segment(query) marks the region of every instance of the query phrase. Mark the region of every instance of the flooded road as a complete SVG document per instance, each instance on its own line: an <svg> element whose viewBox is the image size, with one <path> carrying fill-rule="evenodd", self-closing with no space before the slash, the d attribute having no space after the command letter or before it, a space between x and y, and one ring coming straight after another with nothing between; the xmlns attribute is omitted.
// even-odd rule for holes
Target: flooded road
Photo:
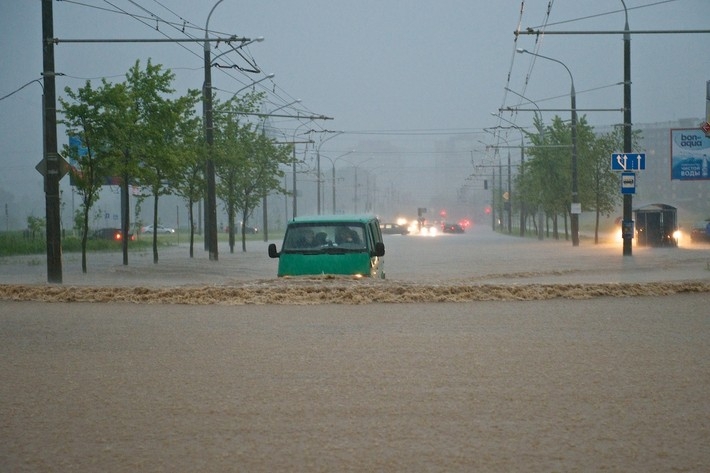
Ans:
<svg viewBox="0 0 710 473"><path fill-rule="evenodd" d="M223 305L3 302L0 320L0 470L37 472L230 471L268 472L471 471L673 471L706 472L710 466L710 363L710 324L707 293L682 295L513 302L281 305Z"/></svg>
<svg viewBox="0 0 710 473"><path fill-rule="evenodd" d="M123 266L121 253L90 253L88 274L81 274L79 254L64 255L62 285L46 286L46 264L41 256L3 258L0 262L0 300L75 300L120 301L186 303L329 303L400 302L490 300L532 300L557 296L579 298L607 295L622 296L707 291L710 283L710 244L676 248L634 248L634 256L622 256L620 244L594 245L585 239L578 248L565 241L525 239L496 234L487 229L477 229L463 235L440 235L436 237L406 236L386 236L386 281L354 281L348 278L323 277L290 279L276 278L277 260L267 257L266 242L249 241L246 252L229 253L226 246L220 249L219 261L209 261L205 252L196 248L196 257L191 259L186 245L161 246L159 264L154 264L150 250L131 252L128 266Z"/></svg>
<svg viewBox="0 0 710 473"><path fill-rule="evenodd" d="M150 252L132 254L124 267L119 253L89 254L89 274L81 274L79 255L64 255L64 285L48 285L42 257L0 259L0 471L36 472L239 471L363 472L368 471L675 471L704 472L710 470L710 343L710 246L670 249L635 248L634 257L621 257L621 247L509 238L483 230L435 238L388 236L386 281L339 278L276 279L276 261L267 258L265 242L250 242L247 253L220 253L220 261L211 263L201 251L191 260L184 245L164 249L156 266Z"/></svg>

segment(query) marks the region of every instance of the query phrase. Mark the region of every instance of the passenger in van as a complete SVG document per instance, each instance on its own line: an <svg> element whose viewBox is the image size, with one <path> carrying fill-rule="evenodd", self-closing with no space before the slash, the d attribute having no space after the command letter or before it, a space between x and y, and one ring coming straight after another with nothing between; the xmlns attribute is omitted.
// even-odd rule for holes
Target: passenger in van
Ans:
<svg viewBox="0 0 710 473"><path fill-rule="evenodd" d="M361 243L360 239L356 231L353 230L345 226L341 226L336 231L335 238L335 242L339 245L347 244L358 245Z"/></svg>
<svg viewBox="0 0 710 473"><path fill-rule="evenodd" d="M302 229L299 233L297 240L296 238L295 246L298 248L311 248L316 246L314 234L311 229Z"/></svg>
<svg viewBox="0 0 710 473"><path fill-rule="evenodd" d="M314 241L316 246L323 246L327 245L327 234L324 232L317 232L315 236Z"/></svg>

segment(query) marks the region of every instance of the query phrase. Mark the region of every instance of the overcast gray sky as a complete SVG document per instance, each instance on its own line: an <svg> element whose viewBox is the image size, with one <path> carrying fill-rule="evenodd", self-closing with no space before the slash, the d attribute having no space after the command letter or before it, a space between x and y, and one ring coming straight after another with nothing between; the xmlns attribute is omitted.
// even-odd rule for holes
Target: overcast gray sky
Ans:
<svg viewBox="0 0 710 473"><path fill-rule="evenodd" d="M622 108L623 48L621 35L556 35L515 37L514 30L545 26L548 31L623 30L624 16L621 0L532 0L408 0L297 0L289 1L223 0L215 9L208 27L219 34L266 38L245 48L244 55L256 64L262 73L242 73L235 69L213 69L213 84L222 99L271 72L276 76L254 86L266 92L271 110L301 98L301 103L279 112L325 115L335 119L302 124L299 133L310 128L346 131L323 145L322 154L334 157L356 149L347 159L401 175L408 166L437 166L452 140L474 143L491 139L482 129L502 124L491 113L519 103L521 98L505 91L506 86L548 109L569 107L569 75L558 63L514 53L517 46L563 61L574 75L578 108ZM632 35L632 117L634 123L664 122L684 118L705 116L705 83L710 77L709 34ZM203 38L207 15L217 0L67 0L54 3L54 36L61 39L90 38ZM175 72L177 93L201 86L204 78L202 44L59 44L55 49L57 89L82 87L87 79L121 81L136 59L161 63ZM42 154L41 85L34 83L0 101L0 203L26 204L35 215L44 216L42 178L34 169ZM0 98L42 76L41 5L40 0L8 0L0 2L0 45L1 51ZM626 0L631 30L682 30L710 28L708 0ZM459 179L464 180L471 158L485 152L480 142L451 159ZM595 127L622 122L622 113L587 113L588 119ZM303 122L277 118L272 124L291 137ZM222 65L250 66L246 61L233 52L219 58ZM521 126L530 126L532 113L503 115ZM229 50L221 43L212 57ZM66 140L60 129L60 145ZM544 114L547 122L554 114Z"/></svg>

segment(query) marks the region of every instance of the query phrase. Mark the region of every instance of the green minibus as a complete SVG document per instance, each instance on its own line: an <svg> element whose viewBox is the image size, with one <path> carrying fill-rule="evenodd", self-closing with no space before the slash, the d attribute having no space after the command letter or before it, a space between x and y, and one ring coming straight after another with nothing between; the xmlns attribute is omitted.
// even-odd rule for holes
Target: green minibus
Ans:
<svg viewBox="0 0 710 473"><path fill-rule="evenodd" d="M288 223L281 250L277 250L276 244L269 244L268 253L271 258L279 258L278 276L327 275L351 275L357 277L385 278L384 259L385 250L378 218L371 215L319 215L321 216L297 217Z"/></svg>

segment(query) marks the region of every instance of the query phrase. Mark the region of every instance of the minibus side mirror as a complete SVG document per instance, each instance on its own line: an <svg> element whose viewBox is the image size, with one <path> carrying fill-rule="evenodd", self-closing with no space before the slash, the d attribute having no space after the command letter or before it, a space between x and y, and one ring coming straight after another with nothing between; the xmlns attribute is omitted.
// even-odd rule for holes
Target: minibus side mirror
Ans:
<svg viewBox="0 0 710 473"><path fill-rule="evenodd" d="M277 258L280 256L278 251L277 250L276 244L272 243L268 245L268 253L269 257L273 258Z"/></svg>

